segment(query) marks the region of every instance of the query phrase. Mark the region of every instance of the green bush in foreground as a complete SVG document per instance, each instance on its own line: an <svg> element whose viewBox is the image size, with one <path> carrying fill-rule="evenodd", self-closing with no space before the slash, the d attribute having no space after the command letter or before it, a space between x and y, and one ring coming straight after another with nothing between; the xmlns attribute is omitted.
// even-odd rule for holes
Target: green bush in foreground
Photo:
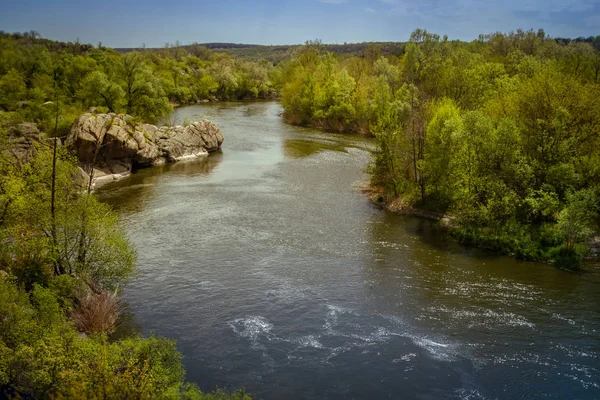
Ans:
<svg viewBox="0 0 600 400"><path fill-rule="evenodd" d="M153 337L147 339L133 338L111 343L102 335L87 337L78 333L61 308L55 292L36 284L30 294L10 282L2 281L0 285L0 386L6 395L30 395L38 399L51 396L88 398L111 397L126 397L143 398L156 396L177 397L183 386L184 371L181 365L181 355L176 351L174 343L165 339Z"/></svg>
<svg viewBox="0 0 600 400"><path fill-rule="evenodd" d="M60 305L59 295L53 290L36 285L29 294L12 282L0 279L0 396L44 398L117 399L146 399L150 398L191 399L250 399L244 392L228 393L220 391L204 394L195 386L184 382L184 370L181 363L182 355L176 350L174 341L156 337L144 338L137 337L111 342L103 335L86 336L78 333Z"/></svg>

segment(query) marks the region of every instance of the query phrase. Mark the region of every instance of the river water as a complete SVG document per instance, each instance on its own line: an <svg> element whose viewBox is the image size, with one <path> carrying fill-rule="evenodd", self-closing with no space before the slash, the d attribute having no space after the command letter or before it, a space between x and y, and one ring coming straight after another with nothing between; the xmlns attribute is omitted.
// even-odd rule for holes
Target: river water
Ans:
<svg viewBox="0 0 600 400"><path fill-rule="evenodd" d="M179 121L208 118L223 130L225 140L222 151L202 160L147 169L100 192L102 199L116 207L138 252L141 275L126 289L126 298L140 330L175 339L184 358L188 381L197 382L203 390L244 388L262 399L381 399L439 399L600 398L600 273L574 274L542 264L526 263L459 246L443 237L430 222L390 214L373 206L357 188L368 179L364 171L374 144L370 139L355 135L339 135L285 125L280 118L281 107L276 102L263 103L193 106L177 109L171 120Z"/></svg>

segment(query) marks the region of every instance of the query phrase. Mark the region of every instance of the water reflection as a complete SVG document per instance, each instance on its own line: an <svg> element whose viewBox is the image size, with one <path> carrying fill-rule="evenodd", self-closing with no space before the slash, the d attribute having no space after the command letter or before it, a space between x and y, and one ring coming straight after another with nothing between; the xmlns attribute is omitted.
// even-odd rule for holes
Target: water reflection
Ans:
<svg viewBox="0 0 600 400"><path fill-rule="evenodd" d="M167 173L170 175L179 176L197 177L210 175L219 165L223 160L223 155L222 151L218 151L210 154L208 157L199 158L199 159L182 162L178 162L173 164L169 164L163 167L162 171L160 170L157 171L158 174Z"/></svg>
<svg viewBox="0 0 600 400"><path fill-rule="evenodd" d="M110 336L110 340L117 340L130 337L134 337L139 336L142 332L142 328L136 320L135 315L130 309L129 304L125 302L122 305L122 310L119 316L115 332Z"/></svg>
<svg viewBox="0 0 600 400"><path fill-rule="evenodd" d="M268 112L268 109L264 107L258 107L251 104L247 106L246 106L244 110L244 116L247 117L266 116Z"/></svg>
<svg viewBox="0 0 600 400"><path fill-rule="evenodd" d="M334 151L347 152L346 146L338 144L318 142L319 141L299 140L286 140L284 143L284 149L286 157L295 158L303 158L317 153L323 151Z"/></svg>
<svg viewBox="0 0 600 400"><path fill-rule="evenodd" d="M222 151L218 151L208 156L192 160L148 168L137 171L130 176L120 181L109 184L102 187L98 190L98 194L102 200L111 205L120 212L133 213L142 211L147 204L156 196L156 185L160 180L167 179L178 176L187 176L194 177L210 175L219 165L223 159Z"/></svg>

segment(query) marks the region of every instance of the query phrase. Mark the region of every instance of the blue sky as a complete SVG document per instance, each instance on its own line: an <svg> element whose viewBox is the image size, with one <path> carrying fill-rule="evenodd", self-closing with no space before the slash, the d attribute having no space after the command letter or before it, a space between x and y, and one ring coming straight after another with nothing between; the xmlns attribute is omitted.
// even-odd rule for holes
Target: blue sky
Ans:
<svg viewBox="0 0 600 400"><path fill-rule="evenodd" d="M480 34L498 31L505 32L519 28L528 29L542 28L553 37L600 36L600 0L351 0L259 0L255 1L233 0L109 0L88 2L83 0L0 0L0 29L9 32L35 30L50 39L96 44L100 41L110 47L138 47L145 43L147 47L161 47L165 43L224 42L268 44L294 44L317 38L326 43L335 43L373 41L405 41L415 28L424 28L434 33L446 34L452 39L473 40Z"/></svg>

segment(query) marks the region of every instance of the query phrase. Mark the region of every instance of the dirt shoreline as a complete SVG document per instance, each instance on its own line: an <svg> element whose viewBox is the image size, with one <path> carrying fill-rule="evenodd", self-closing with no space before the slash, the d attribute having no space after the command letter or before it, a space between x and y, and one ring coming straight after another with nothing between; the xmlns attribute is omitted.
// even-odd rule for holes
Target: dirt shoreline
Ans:
<svg viewBox="0 0 600 400"><path fill-rule="evenodd" d="M402 215L412 216L438 222L447 227L453 219L449 216L426 210L416 208L408 204L403 198L390 196L386 194L383 188L367 184L363 184L359 188L370 200L374 205L390 212Z"/></svg>

